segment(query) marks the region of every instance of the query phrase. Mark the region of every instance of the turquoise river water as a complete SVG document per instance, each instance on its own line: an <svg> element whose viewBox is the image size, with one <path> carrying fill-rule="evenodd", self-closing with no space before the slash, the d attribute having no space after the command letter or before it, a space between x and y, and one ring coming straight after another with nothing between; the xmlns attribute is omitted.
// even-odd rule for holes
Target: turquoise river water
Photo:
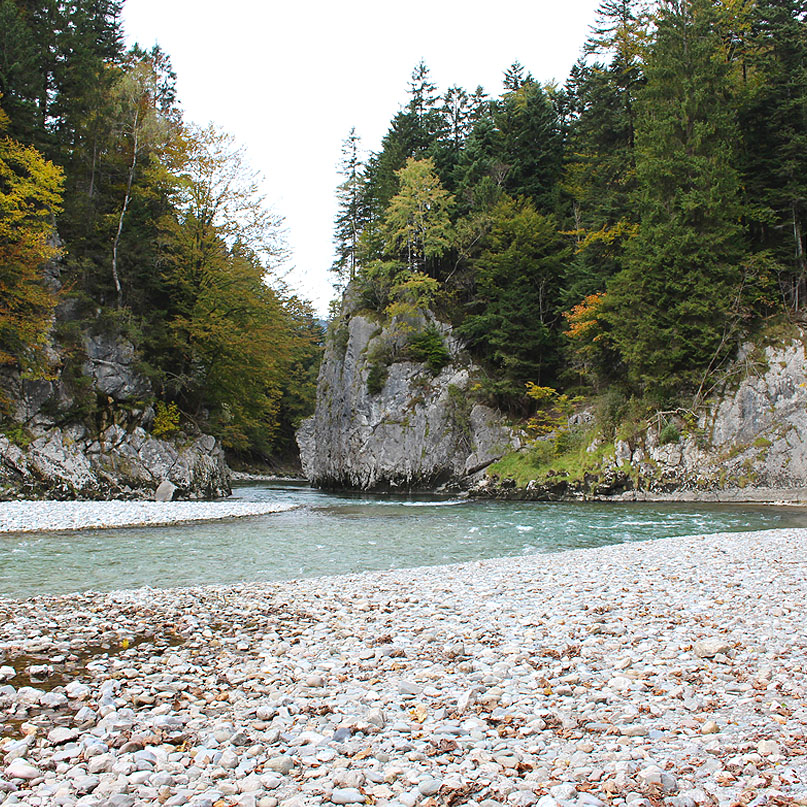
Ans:
<svg viewBox="0 0 807 807"><path fill-rule="evenodd" d="M250 483L237 486L233 498L245 501L275 501L296 506L294 510L265 516L173 526L0 535L0 596L14 597L147 586L164 587L285 579L458 562L496 557L514 556L697 533L754 530L807 525L807 512L797 508L731 505L669 504L526 503L359 495L336 495L293 484Z"/></svg>

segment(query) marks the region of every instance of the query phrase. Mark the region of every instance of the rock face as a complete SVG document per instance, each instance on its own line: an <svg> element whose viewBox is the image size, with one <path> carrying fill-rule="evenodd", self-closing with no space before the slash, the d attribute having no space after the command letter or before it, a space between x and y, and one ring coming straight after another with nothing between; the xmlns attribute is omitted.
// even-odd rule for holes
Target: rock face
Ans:
<svg viewBox="0 0 807 807"><path fill-rule="evenodd" d="M53 380L27 380L7 369L0 377L0 393L12 402L13 418L21 427L0 435L0 499L21 497L78 498L152 498L163 481L174 486L173 498L198 499L225 496L231 492L230 475L222 449L212 436L178 434L170 439L159 439L148 432L154 413L146 403L152 392L148 380L136 371L134 346L124 338L102 335L84 337L87 358L82 366L84 387L88 380L92 388L83 390L84 400L96 398L95 423L74 415L79 402L75 384L66 383L59 372Z"/></svg>
<svg viewBox="0 0 807 807"><path fill-rule="evenodd" d="M327 487L374 488L430 488L457 482L483 469L518 443L496 410L470 401L468 395L472 366L462 358L460 346L447 326L435 322L451 355L451 362L435 375L424 364L411 361L395 361L388 366L382 390L374 394L367 387L373 365L372 356L396 339L393 326L380 327L368 316L357 314L350 316L343 311L342 333L330 335L318 381L316 413L302 424L297 437L304 474L315 484Z"/></svg>
<svg viewBox="0 0 807 807"><path fill-rule="evenodd" d="M627 456L623 461L640 473L648 489L712 490L737 489L744 491L807 488L807 360L804 343L797 338L791 342L768 347L755 363L750 361L750 347L739 356L738 363L746 363L751 369L738 386L715 399L694 430L690 430L677 442L660 445L658 430L650 429L642 445L616 444Z"/></svg>
<svg viewBox="0 0 807 807"><path fill-rule="evenodd" d="M83 373L92 379L95 387L98 391L111 397L117 401L130 401L148 397L152 391L147 379L136 371L135 364L135 350L131 342L122 338L101 334L85 337L84 344L88 359L83 366Z"/></svg>
<svg viewBox="0 0 807 807"><path fill-rule="evenodd" d="M485 480L476 491L481 495L493 495L508 498L581 498L619 496L626 499L662 498L751 501L760 500L807 500L807 358L803 337L755 351L749 346L740 352L735 369L744 371L744 380L715 397L693 426L679 422L681 438L661 444L658 424L629 440L616 440L613 453L604 457L600 472L591 474L581 482L570 483L562 478L528 484L526 491Z"/></svg>

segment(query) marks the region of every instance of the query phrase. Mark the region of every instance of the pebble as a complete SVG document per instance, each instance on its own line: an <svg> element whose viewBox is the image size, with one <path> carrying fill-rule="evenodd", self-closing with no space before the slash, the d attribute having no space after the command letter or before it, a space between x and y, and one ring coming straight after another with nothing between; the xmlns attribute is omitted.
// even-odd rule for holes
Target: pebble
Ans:
<svg viewBox="0 0 807 807"><path fill-rule="evenodd" d="M211 807L309 807L331 804L425 807L444 803L499 807L624 807L796 803L807 793L807 768L802 762L807 720L807 639L803 630L804 581L807 577L807 530L781 530L757 533L687 537L449 566L284 582L162 590L149 589L0 601L0 656L15 685L0 684L0 707L6 722L0 740L0 804L64 807ZM25 678L31 667L46 668L47 684Z"/></svg>
<svg viewBox="0 0 807 807"><path fill-rule="evenodd" d="M17 779L30 780L38 778L41 774L40 770L22 758L15 758L6 768L3 775L9 779Z"/></svg>
<svg viewBox="0 0 807 807"><path fill-rule="evenodd" d="M731 649L731 645L723 639L714 639L710 638L695 642L694 649L695 655L701 658L712 658L720 654L725 654L729 653Z"/></svg>
<svg viewBox="0 0 807 807"><path fill-rule="evenodd" d="M332 802L339 805L360 803L362 804L366 802L366 797L356 788L339 788L333 790L331 797Z"/></svg>

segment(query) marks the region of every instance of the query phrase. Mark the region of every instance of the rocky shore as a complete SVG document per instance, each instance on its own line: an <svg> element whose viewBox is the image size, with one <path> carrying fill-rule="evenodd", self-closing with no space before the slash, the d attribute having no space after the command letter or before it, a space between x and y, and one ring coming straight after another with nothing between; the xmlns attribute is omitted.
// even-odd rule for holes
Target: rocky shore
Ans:
<svg viewBox="0 0 807 807"><path fill-rule="evenodd" d="M354 804L492 807L758 805L807 804L807 635L803 618L807 587L807 529L679 538L444 567L235 587L133 591L0 602L0 708L4 713L0 771L0 803L33 805L251 807Z"/></svg>
<svg viewBox="0 0 807 807"><path fill-rule="evenodd" d="M31 532L151 526L264 515L290 509L288 505L263 502L243 502L227 501L205 502L81 501L36 501L7 502L0 505L0 532Z"/></svg>

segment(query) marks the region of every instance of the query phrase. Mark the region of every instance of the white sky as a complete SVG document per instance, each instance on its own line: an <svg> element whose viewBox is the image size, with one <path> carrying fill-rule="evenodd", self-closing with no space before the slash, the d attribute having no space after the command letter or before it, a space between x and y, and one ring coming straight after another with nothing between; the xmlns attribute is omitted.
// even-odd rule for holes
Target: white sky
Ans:
<svg viewBox="0 0 807 807"><path fill-rule="evenodd" d="M412 68L423 58L439 91L457 83L472 92L480 83L492 97L500 93L503 71L517 59L540 81L563 81L581 50L600 0L509 0L499 3L476 0L405 0L394 4L380 0L311 1L207 0L126 0L123 15L128 40L149 48L156 42L169 54L178 77L178 95L187 119L201 125L212 121L245 145L251 165L266 177L266 193L276 212L285 217L294 268L288 281L324 315L333 293L329 268L333 260L332 234L341 143L354 125L366 150L376 150L394 113L403 105Z"/></svg>

